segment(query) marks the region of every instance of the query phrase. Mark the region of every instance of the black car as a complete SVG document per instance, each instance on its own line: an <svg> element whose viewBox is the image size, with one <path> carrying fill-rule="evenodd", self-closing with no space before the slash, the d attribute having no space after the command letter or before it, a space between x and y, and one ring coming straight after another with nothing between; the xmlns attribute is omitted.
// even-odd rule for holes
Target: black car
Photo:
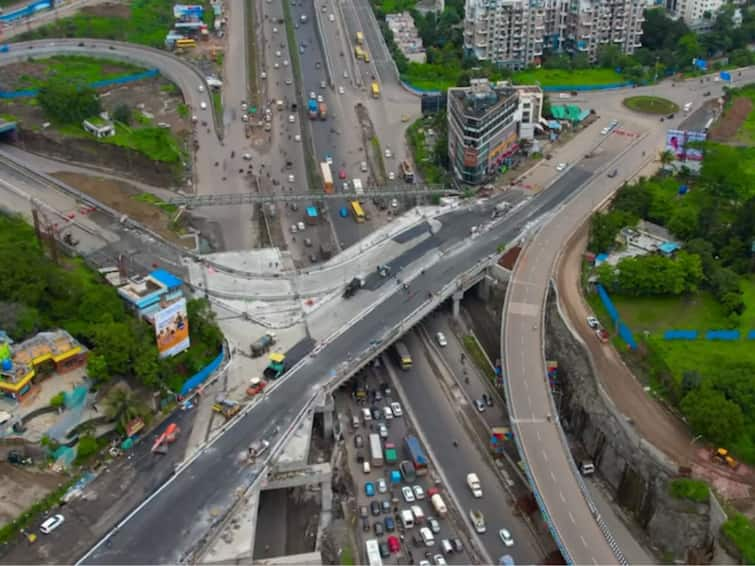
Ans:
<svg viewBox="0 0 755 566"><path fill-rule="evenodd" d="M370 530L370 526L369 519L365 517L363 518L362 519L362 527L364 532L368 532Z"/></svg>
<svg viewBox="0 0 755 566"><path fill-rule="evenodd" d="M364 444L364 440L361 434L357 434L354 438L354 444L355 448L362 448Z"/></svg>
<svg viewBox="0 0 755 566"><path fill-rule="evenodd" d="M416 477L416 473L413 466L412 461L405 460L400 463L400 470L403 477L405 481L410 483L415 481Z"/></svg>
<svg viewBox="0 0 755 566"><path fill-rule="evenodd" d="M395 528L395 521L390 517L386 517L384 520L385 531L390 532L394 532Z"/></svg>
<svg viewBox="0 0 755 566"><path fill-rule="evenodd" d="M387 558L390 556L390 552L388 546L386 542L383 542L379 543L379 548L380 554L382 558Z"/></svg>
<svg viewBox="0 0 755 566"><path fill-rule="evenodd" d="M375 516L380 515L381 511L381 509L380 504L376 501L372 501L370 505L371 509L371 513Z"/></svg>
<svg viewBox="0 0 755 566"><path fill-rule="evenodd" d="M369 515L369 511L367 505L363 505L359 507L359 516L363 518L368 516Z"/></svg>
<svg viewBox="0 0 755 566"><path fill-rule="evenodd" d="M463 552L464 548L462 541L458 538L453 538L451 541L454 551L455 552L459 553Z"/></svg>
<svg viewBox="0 0 755 566"><path fill-rule="evenodd" d="M390 500L386 499L381 501L381 506L383 514L384 513L390 513L391 509L391 504Z"/></svg>
<svg viewBox="0 0 755 566"><path fill-rule="evenodd" d="M382 522L378 522L374 523L373 528L375 536L379 537L384 535L384 527Z"/></svg>
<svg viewBox="0 0 755 566"><path fill-rule="evenodd" d="M372 414L373 420L378 420L381 418L382 414L379 408L373 406L371 410Z"/></svg>
<svg viewBox="0 0 755 566"><path fill-rule="evenodd" d="M493 401L492 396L488 395L487 393L483 393L482 395L482 399L485 404L489 407L493 407Z"/></svg>

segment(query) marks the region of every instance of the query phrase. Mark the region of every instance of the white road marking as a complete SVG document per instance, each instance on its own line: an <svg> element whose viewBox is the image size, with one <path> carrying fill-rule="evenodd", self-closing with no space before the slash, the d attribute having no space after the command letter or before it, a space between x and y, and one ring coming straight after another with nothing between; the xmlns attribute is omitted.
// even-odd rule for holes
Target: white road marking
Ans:
<svg viewBox="0 0 755 566"><path fill-rule="evenodd" d="M575 519L571 511L569 511L568 514L570 519L573 524L577 524L576 523Z"/></svg>
<svg viewBox="0 0 755 566"><path fill-rule="evenodd" d="M551 469L550 474L551 477L553 482L555 482L557 481L555 475L553 471Z"/></svg>
<svg viewBox="0 0 755 566"><path fill-rule="evenodd" d="M539 441L543 440L541 438L541 434L539 430L536 430L536 435L538 439L538 441Z"/></svg>
<svg viewBox="0 0 755 566"><path fill-rule="evenodd" d="M543 457L546 463L547 461L548 463L548 456L545 450L542 450Z"/></svg>
<svg viewBox="0 0 755 566"><path fill-rule="evenodd" d="M588 548L587 542L586 541L582 535L580 535L580 539L583 544L586 547L584 548Z"/></svg>
<svg viewBox="0 0 755 566"><path fill-rule="evenodd" d="M565 503L566 503L566 500L562 492L560 490L559 495L559 496L562 502Z"/></svg>

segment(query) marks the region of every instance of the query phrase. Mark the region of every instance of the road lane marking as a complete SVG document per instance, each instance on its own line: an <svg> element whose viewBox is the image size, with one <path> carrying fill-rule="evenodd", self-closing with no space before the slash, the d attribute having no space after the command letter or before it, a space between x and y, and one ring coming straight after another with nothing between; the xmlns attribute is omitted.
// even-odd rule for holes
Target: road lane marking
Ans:
<svg viewBox="0 0 755 566"><path fill-rule="evenodd" d="M528 403L530 408L532 408L532 400L530 396L528 394Z"/></svg>
<svg viewBox="0 0 755 566"><path fill-rule="evenodd" d="M548 463L548 456L545 450L542 450L543 457L546 463L547 461Z"/></svg>
<svg viewBox="0 0 755 566"><path fill-rule="evenodd" d="M580 539L582 543L585 547L586 548L588 548L587 542L586 541L582 535L580 535Z"/></svg>
<svg viewBox="0 0 755 566"><path fill-rule="evenodd" d="M553 482L555 482L557 481L555 475L553 471L551 469L550 474L551 477Z"/></svg>
<svg viewBox="0 0 755 566"><path fill-rule="evenodd" d="M575 519L571 511L569 511L568 514L570 519L573 524L577 524L576 523Z"/></svg>
<svg viewBox="0 0 755 566"><path fill-rule="evenodd" d="M565 503L566 503L566 500L564 496L562 491L560 491L559 494L559 496L562 502Z"/></svg>
<svg viewBox="0 0 755 566"><path fill-rule="evenodd" d="M538 430L536 430L536 435L538 439L538 441L540 441L542 440L540 431Z"/></svg>
<svg viewBox="0 0 755 566"><path fill-rule="evenodd" d="M523 383L525 390L528 390L528 380L524 380Z"/></svg>

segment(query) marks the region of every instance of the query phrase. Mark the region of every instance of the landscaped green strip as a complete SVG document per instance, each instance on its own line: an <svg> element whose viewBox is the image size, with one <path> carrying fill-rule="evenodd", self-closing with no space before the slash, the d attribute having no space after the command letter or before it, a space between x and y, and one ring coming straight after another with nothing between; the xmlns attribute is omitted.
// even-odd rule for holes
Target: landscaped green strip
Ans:
<svg viewBox="0 0 755 566"><path fill-rule="evenodd" d="M259 107L257 65L257 52L256 50L257 38L254 30L256 29L255 18L256 3L252 0L248 0L246 4L247 28L247 43L248 49L247 58L248 62L249 78L253 84L247 84L246 88L249 92L249 100L250 106Z"/></svg>
<svg viewBox="0 0 755 566"><path fill-rule="evenodd" d="M654 96L636 96L623 99L623 104L628 108L634 111L650 114L670 114L679 110L679 106L668 99Z"/></svg>
<svg viewBox="0 0 755 566"><path fill-rule="evenodd" d="M487 358L475 336L471 335L465 335L463 338L463 343L467 351L476 365L491 382L495 385L495 372Z"/></svg>
<svg viewBox="0 0 755 566"><path fill-rule="evenodd" d="M347 544L343 547L341 551L340 562L341 565L352 565L356 564L351 546Z"/></svg>
<svg viewBox="0 0 755 566"><path fill-rule="evenodd" d="M135 200L153 205L169 215L173 215L178 211L178 207L176 205L165 202L160 198L153 194L144 192L132 197Z"/></svg>
<svg viewBox="0 0 755 566"><path fill-rule="evenodd" d="M213 90L211 97L212 98L213 110L216 117L216 121L219 125L223 123L223 108L222 95L220 90Z"/></svg>
<svg viewBox="0 0 755 566"><path fill-rule="evenodd" d="M376 156L378 168L384 182L387 178L386 170L380 143L377 136L373 136L370 141Z"/></svg>
<svg viewBox="0 0 755 566"><path fill-rule="evenodd" d="M568 70L558 69L546 69L527 70L514 73L512 79L515 84L538 84L543 87L562 86L569 87L609 85L626 82L623 76L612 69L596 68Z"/></svg>

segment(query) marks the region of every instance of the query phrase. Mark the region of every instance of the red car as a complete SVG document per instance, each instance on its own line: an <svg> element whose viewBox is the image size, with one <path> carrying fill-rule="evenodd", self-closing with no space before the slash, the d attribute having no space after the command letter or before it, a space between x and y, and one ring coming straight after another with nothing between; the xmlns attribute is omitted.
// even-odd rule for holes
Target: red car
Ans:
<svg viewBox="0 0 755 566"><path fill-rule="evenodd" d="M433 495L438 494L440 493L440 489L434 486L432 487L431 487L427 490L427 494L428 498L432 498Z"/></svg>
<svg viewBox="0 0 755 566"><path fill-rule="evenodd" d="M345 169L341 168L338 173L339 179L343 180L347 177Z"/></svg>
<svg viewBox="0 0 755 566"><path fill-rule="evenodd" d="M251 397L261 393L266 386L267 382L258 378L253 378L251 381L249 386L246 391L247 396Z"/></svg>
<svg viewBox="0 0 755 566"><path fill-rule="evenodd" d="M608 332L604 329L600 328L596 330L596 335L600 342L603 343L607 343L609 340L609 336Z"/></svg>
<svg viewBox="0 0 755 566"><path fill-rule="evenodd" d="M400 552L400 544L399 539L395 536L392 535L387 537L387 541L388 547L390 552L394 554Z"/></svg>

